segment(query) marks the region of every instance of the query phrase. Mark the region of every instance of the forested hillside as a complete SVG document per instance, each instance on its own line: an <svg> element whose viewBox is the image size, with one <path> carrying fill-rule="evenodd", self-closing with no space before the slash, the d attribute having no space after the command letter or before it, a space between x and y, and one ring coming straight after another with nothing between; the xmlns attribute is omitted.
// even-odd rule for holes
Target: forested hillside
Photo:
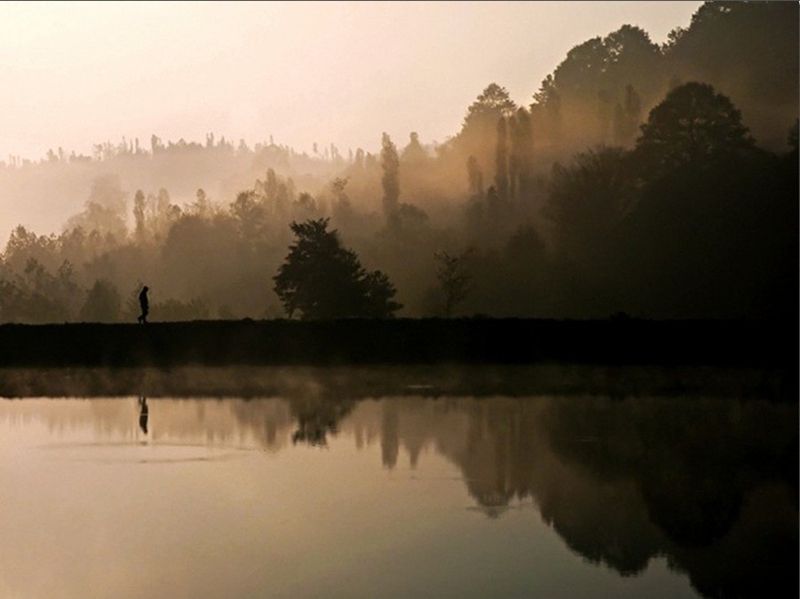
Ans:
<svg viewBox="0 0 800 599"><path fill-rule="evenodd" d="M291 222L324 221L367 272L380 272L395 290L403 317L478 315L493 317L601 318L620 314L648 318L798 318L798 3L781 2L705 2L686 29L675 29L665 45L654 44L647 33L633 23L575 46L530 98L512 99L500 82L489 82L465 111L461 129L441 144L429 145L412 131L406 141L375 133L382 146L378 154L329 146L305 155L269 140L252 147L209 134L204 142L136 140L97 144L93 156L82 156L57 148L37 163L11 158L0 166L0 190L6 219L17 217L0 257L0 322L134 321L139 309L136 296L143 283L151 288L151 320L275 318L287 315L274 281L294 242ZM59 228L41 230L23 223L48 220L24 216L44 212L58 217Z"/></svg>

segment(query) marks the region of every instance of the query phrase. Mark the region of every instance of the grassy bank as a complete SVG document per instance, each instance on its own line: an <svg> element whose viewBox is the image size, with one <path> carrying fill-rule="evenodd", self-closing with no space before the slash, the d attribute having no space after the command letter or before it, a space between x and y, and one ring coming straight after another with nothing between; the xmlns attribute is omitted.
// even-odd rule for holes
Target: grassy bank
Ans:
<svg viewBox="0 0 800 599"><path fill-rule="evenodd" d="M797 327L790 323L742 321L651 321L631 319L585 321L504 319L399 319L395 320L351 320L308 322L282 320L260 321L199 321L178 323L124 324L96 324L0 325L0 367L166 367L182 365L217 366L240 365L367 365L390 364L531 364L547 362L616 365L667 365L744 367L760 366L797 367Z"/></svg>

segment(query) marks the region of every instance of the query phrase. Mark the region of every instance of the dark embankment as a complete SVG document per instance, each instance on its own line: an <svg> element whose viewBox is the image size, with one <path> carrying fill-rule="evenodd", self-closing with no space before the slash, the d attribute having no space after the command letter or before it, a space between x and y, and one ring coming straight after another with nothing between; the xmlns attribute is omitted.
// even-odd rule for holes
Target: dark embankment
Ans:
<svg viewBox="0 0 800 599"><path fill-rule="evenodd" d="M258 396L308 394L342 397L372 397L397 394L472 395L604 394L617 396L698 394L797 401L797 326L774 322L731 321L642 321L638 320L576 321L495 319L401 320L319 322L277 321L201 321L185 323L153 323L145 326L124 324L0 325L0 397L81 395L90 396L145 394L152 396Z"/></svg>
<svg viewBox="0 0 800 599"><path fill-rule="evenodd" d="M523 364L554 362L593 364L730 366L735 367L797 367L797 328L793 323L742 321L652 321L632 319L580 320L472 319L412 319L378 320L357 319L321 322L274 321L199 321L178 323L120 324L0 325L0 367L55 367L66 366L111 367L201 365L325 365L478 363L491 364Z"/></svg>

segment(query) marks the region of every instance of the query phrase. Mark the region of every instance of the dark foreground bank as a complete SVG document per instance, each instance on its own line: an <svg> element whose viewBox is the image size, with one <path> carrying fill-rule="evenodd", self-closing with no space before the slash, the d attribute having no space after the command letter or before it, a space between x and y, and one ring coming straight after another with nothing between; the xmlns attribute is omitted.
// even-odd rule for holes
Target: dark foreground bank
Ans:
<svg viewBox="0 0 800 599"><path fill-rule="evenodd" d="M584 321L505 319L415 319L373 320L361 319L320 322L280 321L202 321L175 323L130 324L106 324L0 325L0 367L58 366L121 367L196 365L321 365L477 363L488 364L527 364L547 362L642 365L775 366L797 368L797 327L791 323L711 320L699 321L653 321L630 319Z"/></svg>

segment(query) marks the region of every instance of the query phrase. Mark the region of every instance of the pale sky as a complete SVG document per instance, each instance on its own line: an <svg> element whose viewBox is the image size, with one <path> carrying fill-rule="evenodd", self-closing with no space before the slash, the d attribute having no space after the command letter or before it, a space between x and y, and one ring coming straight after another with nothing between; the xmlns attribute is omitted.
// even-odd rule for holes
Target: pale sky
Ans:
<svg viewBox="0 0 800 599"><path fill-rule="evenodd" d="M321 146L334 143L345 156L348 149L378 150L384 130L402 145L415 130L423 143L441 142L458 131L466 109L490 82L504 86L517 104L529 105L542 80L563 60L571 48L593 37L605 36L624 24L639 25L659 44L675 26L686 27L701 2L331 2L24 2L0 2L0 161L12 154L35 160L43 158L48 148L91 154L93 144L137 138L148 148L151 133L166 141L186 140L204 143L206 132L251 145L274 136L274 142L310 152L314 141Z"/></svg>

